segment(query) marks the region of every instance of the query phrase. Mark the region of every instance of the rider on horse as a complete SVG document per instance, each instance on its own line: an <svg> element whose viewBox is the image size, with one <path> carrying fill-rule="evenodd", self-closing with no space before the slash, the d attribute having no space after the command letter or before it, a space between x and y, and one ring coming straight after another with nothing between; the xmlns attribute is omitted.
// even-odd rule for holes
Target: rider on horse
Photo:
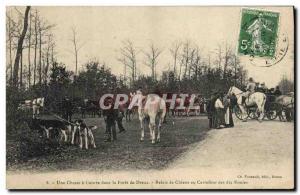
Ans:
<svg viewBox="0 0 300 195"><path fill-rule="evenodd" d="M249 80L249 82L246 88L246 92L244 94L243 103L244 104L246 99L250 97L249 96L255 92L256 83L254 81L252 77L250 77Z"/></svg>

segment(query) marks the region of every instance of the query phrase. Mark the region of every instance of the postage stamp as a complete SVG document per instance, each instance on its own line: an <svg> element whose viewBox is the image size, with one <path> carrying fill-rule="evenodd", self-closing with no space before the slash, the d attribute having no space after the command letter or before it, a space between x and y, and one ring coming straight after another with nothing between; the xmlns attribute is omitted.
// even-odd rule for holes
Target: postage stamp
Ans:
<svg viewBox="0 0 300 195"><path fill-rule="evenodd" d="M271 58L275 56L278 35L279 19L280 15L276 12L267 11L252 9L248 9L244 8L242 11L241 23L240 30L238 48L238 53L245 55L269 58Z"/></svg>

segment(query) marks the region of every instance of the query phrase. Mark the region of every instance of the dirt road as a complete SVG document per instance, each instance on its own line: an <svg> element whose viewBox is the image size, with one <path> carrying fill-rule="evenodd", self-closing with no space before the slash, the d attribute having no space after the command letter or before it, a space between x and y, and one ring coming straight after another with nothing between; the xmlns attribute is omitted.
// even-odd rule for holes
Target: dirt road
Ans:
<svg viewBox="0 0 300 195"><path fill-rule="evenodd" d="M262 123L252 120L247 122L243 122L236 120L234 128L217 129L209 131L208 135L204 141L195 145L193 149L183 155L169 167L170 169L190 171L203 173L204 177L208 176L213 178L218 177L231 179L233 176L240 181L244 181L251 185L255 185L257 187L272 188L275 186L293 186L294 146L294 124L275 121L265 121ZM247 188L247 184L239 187ZM225 187L230 187L230 185Z"/></svg>
<svg viewBox="0 0 300 195"><path fill-rule="evenodd" d="M279 164L285 163L289 164L293 164L294 130L293 123L287 123L276 121L266 121L262 123L252 120L245 122L235 121L235 127L233 128L215 129L208 132L208 135L204 141L198 144L190 151L185 154L170 167L174 168L193 167L202 167L227 168L236 168L234 169L248 168L252 169L257 167L264 168L275 167Z"/></svg>

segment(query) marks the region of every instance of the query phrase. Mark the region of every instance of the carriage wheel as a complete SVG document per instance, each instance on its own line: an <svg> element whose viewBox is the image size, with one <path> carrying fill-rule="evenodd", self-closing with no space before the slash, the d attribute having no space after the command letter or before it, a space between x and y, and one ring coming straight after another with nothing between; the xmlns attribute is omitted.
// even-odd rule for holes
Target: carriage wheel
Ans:
<svg viewBox="0 0 300 195"><path fill-rule="evenodd" d="M239 106L235 106L234 108L235 116L240 120L248 119L246 118L249 116L243 117L243 115L241 109L240 110Z"/></svg>
<svg viewBox="0 0 300 195"><path fill-rule="evenodd" d="M277 104L276 103L272 103L268 106L270 107L265 111L265 115L269 120L273 120L277 118L277 114L278 112L282 112L282 109L279 109Z"/></svg>
<svg viewBox="0 0 300 195"><path fill-rule="evenodd" d="M258 115L256 108L255 109L251 108L247 109L248 118L253 119L258 119L259 116Z"/></svg>

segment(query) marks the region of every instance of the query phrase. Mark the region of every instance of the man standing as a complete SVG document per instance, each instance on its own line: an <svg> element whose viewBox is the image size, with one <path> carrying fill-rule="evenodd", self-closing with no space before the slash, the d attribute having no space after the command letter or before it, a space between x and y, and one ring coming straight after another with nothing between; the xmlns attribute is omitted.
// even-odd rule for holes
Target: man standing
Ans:
<svg viewBox="0 0 300 195"><path fill-rule="evenodd" d="M212 94L209 101L208 100L207 106L207 110L209 122L209 128L214 128L215 126L215 105L214 107L216 99L216 98L214 94Z"/></svg>
<svg viewBox="0 0 300 195"><path fill-rule="evenodd" d="M72 119L72 110L73 108L71 100L66 96L65 97L62 102L62 110L63 114L62 117L68 121L70 122Z"/></svg>
<svg viewBox="0 0 300 195"><path fill-rule="evenodd" d="M222 98L222 94L219 94L218 93L217 98L214 105L216 110L216 117L217 115L216 122L216 127L217 129L221 128L222 125L223 127L224 116L223 112L224 106L221 100Z"/></svg>
<svg viewBox="0 0 300 195"><path fill-rule="evenodd" d="M124 111L123 111L119 108L118 107L116 111L117 113L117 117L116 119L119 131L119 133L124 132L126 131L122 123L123 117L124 119Z"/></svg>
<svg viewBox="0 0 300 195"><path fill-rule="evenodd" d="M109 142L117 140L116 129L116 120L118 116L118 110L114 108L113 98L110 98L105 101L105 106L109 106L109 108L103 110L103 114L105 118L106 126L106 132L108 137L107 138L105 141L105 142Z"/></svg>

